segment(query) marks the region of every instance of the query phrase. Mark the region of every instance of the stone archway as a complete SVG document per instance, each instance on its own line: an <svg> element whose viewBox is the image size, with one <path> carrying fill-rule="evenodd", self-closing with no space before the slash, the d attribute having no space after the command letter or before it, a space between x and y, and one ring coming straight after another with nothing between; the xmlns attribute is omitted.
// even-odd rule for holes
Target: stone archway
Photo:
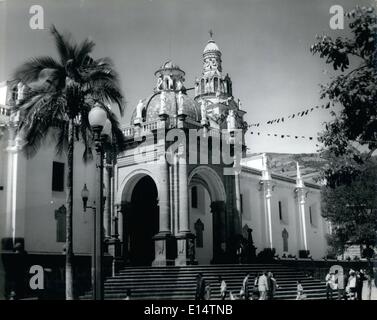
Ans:
<svg viewBox="0 0 377 320"><path fill-rule="evenodd" d="M190 229L195 234L197 230L195 230L195 225L201 217L201 223L205 222L203 232L211 233L209 236L211 240L206 242L206 247L200 248L196 248L197 258L203 260L203 263L215 262L221 262L226 250L226 209L225 205L226 199L226 194L224 185L222 180L215 170L208 166L199 166L192 170L188 178L190 193L191 194L193 187L197 187L200 190L204 190L202 199L207 199L205 204L200 208L193 208L190 206L189 214L190 218ZM208 240L208 234L204 235Z"/></svg>
<svg viewBox="0 0 377 320"><path fill-rule="evenodd" d="M122 212L123 216L121 228L122 228L122 238L124 245L124 255L129 265L136 266L147 266L151 265L155 257L155 243L153 238L159 231L159 217L158 194L157 185L152 177L145 173L137 172L132 175L125 181L122 193L122 201L123 207Z"/></svg>

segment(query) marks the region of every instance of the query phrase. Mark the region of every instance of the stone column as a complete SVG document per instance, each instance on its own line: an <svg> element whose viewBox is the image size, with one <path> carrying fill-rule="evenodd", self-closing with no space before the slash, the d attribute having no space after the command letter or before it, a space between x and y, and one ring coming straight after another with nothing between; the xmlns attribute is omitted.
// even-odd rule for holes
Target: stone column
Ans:
<svg viewBox="0 0 377 320"><path fill-rule="evenodd" d="M301 246L302 250L308 251L307 233L306 226L306 215L305 210L306 196L306 192L305 188L301 187L297 187L295 190L298 205L298 209L300 222L300 224Z"/></svg>
<svg viewBox="0 0 377 320"><path fill-rule="evenodd" d="M186 233L190 232L189 221L188 197L188 178L187 171L186 156L184 153L179 159L178 173L179 177L179 233Z"/></svg>
<svg viewBox="0 0 377 320"><path fill-rule="evenodd" d="M111 188L112 168L111 161L109 158L109 154L107 154L106 157L105 167L104 174L104 180L106 191L106 199L104 209L104 223L105 235L105 239L109 239L111 235L111 201L112 195Z"/></svg>
<svg viewBox="0 0 377 320"><path fill-rule="evenodd" d="M178 236L179 230L179 191L178 184L179 180L178 173L178 158L176 154L174 156L173 175L173 186L174 206L174 234Z"/></svg>
<svg viewBox="0 0 377 320"><path fill-rule="evenodd" d="M193 234L190 232L189 217L188 192L188 178L186 158L186 154L185 150L179 149L178 168L178 178L179 200L178 206L179 210L179 218L179 232L177 236L177 257L175 261L175 265L184 265L191 264L195 263L195 244L193 240L194 238Z"/></svg>
<svg viewBox="0 0 377 320"><path fill-rule="evenodd" d="M169 196L170 192L169 187L170 185L168 164L166 160L164 154L162 157L163 158L160 167L160 177L159 186L160 184L159 193L159 233L170 234L170 209Z"/></svg>
<svg viewBox="0 0 377 320"><path fill-rule="evenodd" d="M272 223L271 201L272 194L273 188L273 184L272 180L261 179L260 183L263 191L264 208L265 226L265 230L267 245L268 248L273 249Z"/></svg>
<svg viewBox="0 0 377 320"><path fill-rule="evenodd" d="M152 265L157 266L164 266L172 264L169 254L171 233L170 228L171 230L170 221L171 223L169 197L170 193L169 188L170 183L168 163L167 162L164 155L160 165L160 169L159 194L159 233L154 236L155 246L155 258Z"/></svg>
<svg viewBox="0 0 377 320"><path fill-rule="evenodd" d="M108 253L113 257L112 268L112 275L114 276L124 264L125 258L128 252L124 250L122 251L122 243L119 237L119 219L123 225L123 211L125 206L120 204L116 206L116 212L113 216L112 223L112 232L111 237L107 239Z"/></svg>
<svg viewBox="0 0 377 320"><path fill-rule="evenodd" d="M296 180L296 187L295 191L298 204L300 223L301 246L307 253L305 256L309 255L308 248L307 236L306 223L305 207L306 197L306 190L303 179L302 180L300 169L298 162L296 162L297 169Z"/></svg>

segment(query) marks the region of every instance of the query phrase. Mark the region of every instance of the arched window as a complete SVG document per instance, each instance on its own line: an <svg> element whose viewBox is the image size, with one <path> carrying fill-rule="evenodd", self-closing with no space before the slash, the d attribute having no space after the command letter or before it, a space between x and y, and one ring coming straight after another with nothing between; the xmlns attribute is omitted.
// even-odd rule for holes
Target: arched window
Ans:
<svg viewBox="0 0 377 320"><path fill-rule="evenodd" d="M193 188L192 186L191 193L191 207L194 208L198 208L198 194L197 190L198 191L196 186L194 186Z"/></svg>
<svg viewBox="0 0 377 320"><path fill-rule="evenodd" d="M200 92L202 95L205 91L205 84L204 79L201 79L201 87L200 91L202 92Z"/></svg>
<svg viewBox="0 0 377 320"><path fill-rule="evenodd" d="M218 79L216 76L213 81L214 81L214 91L217 92L218 88Z"/></svg>

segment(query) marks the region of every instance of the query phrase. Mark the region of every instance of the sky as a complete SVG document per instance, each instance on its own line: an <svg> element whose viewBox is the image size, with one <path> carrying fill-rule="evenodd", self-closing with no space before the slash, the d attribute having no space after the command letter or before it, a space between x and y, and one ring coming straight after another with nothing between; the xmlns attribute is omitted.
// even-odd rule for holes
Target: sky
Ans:
<svg viewBox="0 0 377 320"><path fill-rule="evenodd" d="M201 74L203 50L209 38L209 29L214 31L213 37L222 52L223 71L231 76L233 84L233 94L236 100L240 99L246 113L245 120L249 123L265 123L257 128L251 128L246 134L246 142L250 152L309 153L318 150L317 134L324 129L323 122L331 120L330 110L316 109L307 116L299 117L281 124L265 125L266 121L296 113L323 103L319 100L320 83L328 83L332 68L318 57L310 54L310 45L314 43L316 34L345 35L348 30L331 30L329 25L331 5L340 5L347 11L357 4L368 5L373 0L174 0L14 0L0 0L0 82L11 78L12 73L18 65L33 56L50 55L57 56L49 29L50 24L55 24L58 30L70 32L75 40L82 41L89 36L96 44L93 56L97 58L107 56L113 59L116 68L120 75L122 89L127 101L126 112L121 122L128 125L132 111L139 100L150 95L155 84L154 72L166 61L171 59L186 72L186 87L193 87L194 79ZM29 27L31 15L28 10L36 3L44 8L44 30L34 30ZM314 140L279 138L283 135L313 136ZM280 135L268 137L267 133Z"/></svg>

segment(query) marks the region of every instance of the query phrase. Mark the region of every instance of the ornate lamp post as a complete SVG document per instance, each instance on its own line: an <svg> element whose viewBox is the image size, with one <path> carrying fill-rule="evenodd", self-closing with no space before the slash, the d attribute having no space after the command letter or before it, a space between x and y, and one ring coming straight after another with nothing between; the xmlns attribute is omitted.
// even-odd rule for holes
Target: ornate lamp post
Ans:
<svg viewBox="0 0 377 320"><path fill-rule="evenodd" d="M104 239L103 230L103 163L104 155L102 143L102 137L110 134L111 130L111 123L107 118L106 111L96 105L90 112L88 116L88 119L94 133L96 156L96 192L95 227L95 239L93 257L94 255L94 264L93 291L95 300L103 300L104 296L103 283L103 237ZM84 196L88 195L85 190L83 190ZM85 209L85 201L83 196L84 207Z"/></svg>

